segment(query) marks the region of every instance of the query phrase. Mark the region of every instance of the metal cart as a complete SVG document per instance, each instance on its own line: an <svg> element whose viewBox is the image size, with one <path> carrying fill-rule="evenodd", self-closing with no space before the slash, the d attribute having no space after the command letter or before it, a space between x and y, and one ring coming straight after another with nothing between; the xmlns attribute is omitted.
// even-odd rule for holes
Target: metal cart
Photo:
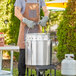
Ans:
<svg viewBox="0 0 76 76"><path fill-rule="evenodd" d="M6 46L0 47L0 76L13 76L13 51L15 50L19 50L19 47L17 46L8 46L4 45ZM7 50L11 52L11 60L10 67L10 71L2 70L2 52L3 50Z"/></svg>

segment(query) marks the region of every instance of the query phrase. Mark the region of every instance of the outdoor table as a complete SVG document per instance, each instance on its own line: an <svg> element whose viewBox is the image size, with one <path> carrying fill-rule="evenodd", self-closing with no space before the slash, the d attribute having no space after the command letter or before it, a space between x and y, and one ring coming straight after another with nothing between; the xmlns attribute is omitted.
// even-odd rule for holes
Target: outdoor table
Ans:
<svg viewBox="0 0 76 76"><path fill-rule="evenodd" d="M7 45L3 45L5 46L1 46L0 49L0 76L13 76L13 51L18 51L19 50L19 46ZM2 70L2 52L3 50L7 50L11 52L11 58L10 67L10 71Z"/></svg>

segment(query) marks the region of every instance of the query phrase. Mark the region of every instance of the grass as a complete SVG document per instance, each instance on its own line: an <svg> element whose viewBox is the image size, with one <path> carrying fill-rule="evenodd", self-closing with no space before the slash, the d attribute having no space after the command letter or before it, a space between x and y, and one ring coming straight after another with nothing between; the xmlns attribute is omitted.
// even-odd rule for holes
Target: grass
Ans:
<svg viewBox="0 0 76 76"><path fill-rule="evenodd" d="M14 68L13 72L13 76L18 76L18 69L16 68ZM61 74L60 70L57 70L56 72L56 76L61 76ZM36 71L34 70L33 69L32 74L34 74L34 76L36 76ZM47 76L48 72L49 73L51 72L49 70L45 72L45 76ZM54 76L54 70L52 70L52 73L51 71L52 76ZM29 76L30 76L31 72L31 70L29 70ZM10 70L8 69L7 69L5 70ZM24 75L27 76L27 75L28 74Z"/></svg>

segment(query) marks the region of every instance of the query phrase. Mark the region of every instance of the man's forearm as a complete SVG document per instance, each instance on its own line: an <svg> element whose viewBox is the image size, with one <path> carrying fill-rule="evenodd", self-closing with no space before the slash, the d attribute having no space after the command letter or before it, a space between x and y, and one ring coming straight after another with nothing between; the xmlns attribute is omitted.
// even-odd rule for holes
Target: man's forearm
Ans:
<svg viewBox="0 0 76 76"><path fill-rule="evenodd" d="M44 16L49 16L49 11L48 11L46 6L44 6L42 7L44 14Z"/></svg>
<svg viewBox="0 0 76 76"><path fill-rule="evenodd" d="M15 15L21 22L23 18L24 18L20 11L20 8L17 8L16 6L15 11Z"/></svg>
<svg viewBox="0 0 76 76"><path fill-rule="evenodd" d="M18 12L18 13L14 15L17 17L21 22L23 18L24 18L22 14Z"/></svg>
<svg viewBox="0 0 76 76"><path fill-rule="evenodd" d="M43 6L42 8L44 13L44 17L38 22L41 26L46 26L46 24L49 18L49 13L46 6Z"/></svg>

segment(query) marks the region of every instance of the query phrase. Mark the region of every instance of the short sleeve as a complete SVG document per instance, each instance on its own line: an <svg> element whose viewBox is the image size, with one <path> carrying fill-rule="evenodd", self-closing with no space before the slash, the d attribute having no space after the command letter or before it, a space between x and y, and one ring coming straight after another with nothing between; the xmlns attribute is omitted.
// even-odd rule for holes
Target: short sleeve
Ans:
<svg viewBox="0 0 76 76"><path fill-rule="evenodd" d="M42 8L43 6L47 6L46 5L44 0L40 0L40 8Z"/></svg>
<svg viewBox="0 0 76 76"><path fill-rule="evenodd" d="M16 6L22 8L21 1L22 0L16 0L14 6Z"/></svg>

